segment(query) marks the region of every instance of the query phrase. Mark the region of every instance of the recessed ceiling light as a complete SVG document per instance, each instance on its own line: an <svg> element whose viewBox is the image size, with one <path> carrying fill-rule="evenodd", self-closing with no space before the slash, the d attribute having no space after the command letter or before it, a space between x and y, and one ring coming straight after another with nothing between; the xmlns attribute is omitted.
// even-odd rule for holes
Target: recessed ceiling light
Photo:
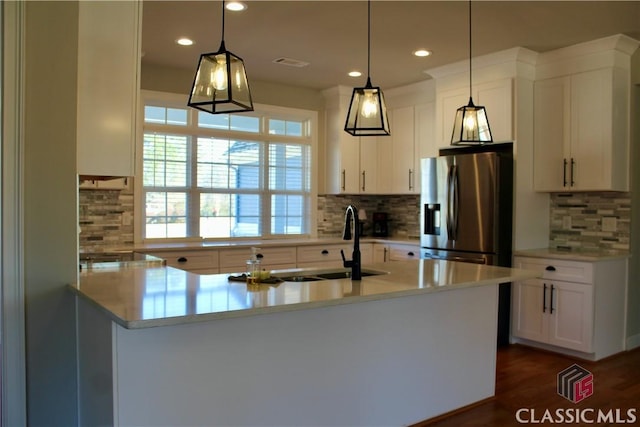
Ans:
<svg viewBox="0 0 640 427"><path fill-rule="evenodd" d="M418 57L426 57L431 55L432 53L431 51L424 49L419 49L415 51L412 54Z"/></svg>
<svg viewBox="0 0 640 427"><path fill-rule="evenodd" d="M183 46L189 46L194 44L193 40L184 37L176 40L176 43Z"/></svg>
<svg viewBox="0 0 640 427"><path fill-rule="evenodd" d="M352 71L347 74L351 77L359 77L363 74L361 72L357 71Z"/></svg>
<svg viewBox="0 0 640 427"><path fill-rule="evenodd" d="M248 6L244 3L236 1L231 1L226 4L226 9L232 11L241 11L246 10Z"/></svg>

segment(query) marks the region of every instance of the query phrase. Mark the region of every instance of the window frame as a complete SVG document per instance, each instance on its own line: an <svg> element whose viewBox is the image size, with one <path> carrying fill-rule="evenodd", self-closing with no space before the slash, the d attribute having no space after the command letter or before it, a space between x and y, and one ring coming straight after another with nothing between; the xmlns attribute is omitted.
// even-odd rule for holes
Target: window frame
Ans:
<svg viewBox="0 0 640 427"><path fill-rule="evenodd" d="M138 109L139 121L136 148L136 178L134 182L134 243L186 242L193 241L229 241L283 239L295 239L317 237L317 185L318 145L317 141L318 127L318 111L254 103L254 111L240 114L261 117L259 133L196 127L197 124L189 125L189 114L197 118L198 110L187 107L185 95L165 92L142 90ZM208 137L225 139L255 141L265 142L262 159L268 156L266 148L272 143L289 143L300 144L302 138L276 134L269 134L266 128L268 121L263 118L270 119L300 121L306 122L308 136L304 139L309 143L309 182L308 203L306 214L309 229L307 233L271 235L271 219L264 219L270 215L270 210L264 210L265 206L270 204L274 191L263 185L259 191L261 195L261 235L242 237L204 237L196 236L182 237L150 238L145 236L145 192L143 188L143 168L144 138L145 130L174 135L184 135L190 138L196 137L191 145L190 157L195 154L197 138ZM167 108L177 108L187 110L188 122L183 133L177 132L182 126L144 123L146 105L154 105ZM201 218L199 214L187 216L187 227L192 227L194 222L198 222ZM213 191L199 191L194 183L187 187L187 192L210 193ZM197 160L190 159L190 168L196 165ZM196 208L191 197L191 209ZM287 194L277 190L274 194ZM237 193L238 189L228 191ZM268 174L268 166L264 172Z"/></svg>

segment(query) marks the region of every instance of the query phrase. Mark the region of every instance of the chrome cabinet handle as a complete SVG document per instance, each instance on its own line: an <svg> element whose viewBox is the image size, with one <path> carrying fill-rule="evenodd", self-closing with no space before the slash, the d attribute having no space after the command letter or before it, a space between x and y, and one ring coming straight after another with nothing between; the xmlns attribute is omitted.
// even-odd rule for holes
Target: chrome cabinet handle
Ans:
<svg viewBox="0 0 640 427"><path fill-rule="evenodd" d="M344 192L346 188L346 171L347 170L343 169L341 174L342 182L341 187Z"/></svg>
<svg viewBox="0 0 640 427"><path fill-rule="evenodd" d="M413 190L413 170L411 169L409 169L408 178L409 176L409 183L408 188L409 190Z"/></svg>

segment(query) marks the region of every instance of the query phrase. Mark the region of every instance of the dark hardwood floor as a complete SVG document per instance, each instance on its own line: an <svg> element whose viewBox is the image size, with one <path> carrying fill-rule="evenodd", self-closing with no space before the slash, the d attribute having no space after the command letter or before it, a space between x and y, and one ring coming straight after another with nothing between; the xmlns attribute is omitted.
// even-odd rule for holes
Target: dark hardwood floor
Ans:
<svg viewBox="0 0 640 427"><path fill-rule="evenodd" d="M601 426L618 425L610 419L597 423L597 414L601 409L606 415L610 412L615 417L619 411L618 421L626 421L627 425L640 425L640 348L630 351L596 362L587 361L518 345L512 345L498 349L496 381L496 394L494 398L462 411L458 411L446 416L420 423L415 426L459 427L470 426L521 426L516 417L516 412L523 407L527 409L520 413L522 419L538 425L558 425L560 420L573 425L596 425ZM575 363L593 374L593 394L576 404L557 394L557 373ZM596 420L593 424L571 421L568 414L581 414L583 420ZM546 410L550 411L551 420L543 417ZM559 408L564 419L560 419L556 412ZM631 409L633 416L627 411Z"/></svg>

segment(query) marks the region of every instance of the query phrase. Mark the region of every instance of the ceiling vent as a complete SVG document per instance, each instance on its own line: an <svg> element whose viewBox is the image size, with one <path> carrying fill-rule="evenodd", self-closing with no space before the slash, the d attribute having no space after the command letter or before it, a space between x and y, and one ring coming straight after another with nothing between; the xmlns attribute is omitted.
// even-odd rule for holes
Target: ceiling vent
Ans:
<svg viewBox="0 0 640 427"><path fill-rule="evenodd" d="M295 59L283 57L281 57L273 60L274 63L280 64L288 66L300 68L308 66L311 63Z"/></svg>

